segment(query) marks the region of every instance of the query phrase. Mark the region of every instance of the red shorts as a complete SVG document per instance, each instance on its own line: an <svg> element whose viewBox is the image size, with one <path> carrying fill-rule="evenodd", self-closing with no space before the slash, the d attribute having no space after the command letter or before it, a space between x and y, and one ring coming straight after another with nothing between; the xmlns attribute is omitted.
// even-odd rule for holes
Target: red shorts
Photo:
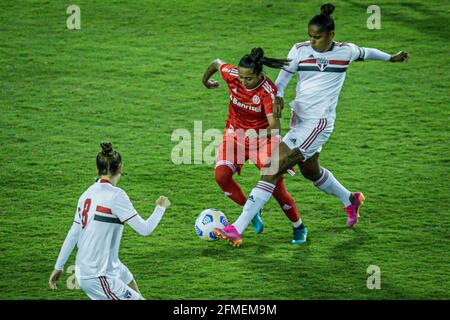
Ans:
<svg viewBox="0 0 450 320"><path fill-rule="evenodd" d="M252 161L260 170L270 158L273 151L281 141L281 136L274 136L269 138L259 139L247 139L242 135L238 136L235 131L226 131L223 137L221 145L218 148L216 159L216 168L222 165L226 165L232 169L233 173L237 171L240 174L242 167L247 160Z"/></svg>

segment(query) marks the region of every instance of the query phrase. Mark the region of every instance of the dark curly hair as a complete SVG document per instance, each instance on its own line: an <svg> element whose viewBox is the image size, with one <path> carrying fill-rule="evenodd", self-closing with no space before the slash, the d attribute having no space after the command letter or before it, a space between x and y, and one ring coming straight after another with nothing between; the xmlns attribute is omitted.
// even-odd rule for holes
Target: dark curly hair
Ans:
<svg viewBox="0 0 450 320"><path fill-rule="evenodd" d="M97 154L96 161L97 167L100 175L110 175L114 176L118 174L119 167L122 162L120 153L113 149L113 146L111 142L101 142L100 146L101 146L102 150Z"/></svg>
<svg viewBox="0 0 450 320"><path fill-rule="evenodd" d="M327 4L323 4L320 8L321 13L314 16L310 21L308 25L308 27L312 25L318 26L321 33L322 32L328 32L333 31L335 30L335 26L333 18L331 16L335 9L334 5L330 3L325 3Z"/></svg>

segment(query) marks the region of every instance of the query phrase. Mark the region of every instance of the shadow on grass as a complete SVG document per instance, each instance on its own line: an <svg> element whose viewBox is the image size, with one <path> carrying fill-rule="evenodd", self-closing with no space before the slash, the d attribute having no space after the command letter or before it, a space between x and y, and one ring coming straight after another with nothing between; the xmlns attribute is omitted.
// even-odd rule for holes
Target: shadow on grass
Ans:
<svg viewBox="0 0 450 320"><path fill-rule="evenodd" d="M348 240L341 243L335 246L331 252L330 258L339 260L343 260L352 259L355 253L361 246L370 241L374 238L370 233L363 229L356 227L352 229L346 227L342 227L332 232L334 232L342 234L346 234L349 238Z"/></svg>

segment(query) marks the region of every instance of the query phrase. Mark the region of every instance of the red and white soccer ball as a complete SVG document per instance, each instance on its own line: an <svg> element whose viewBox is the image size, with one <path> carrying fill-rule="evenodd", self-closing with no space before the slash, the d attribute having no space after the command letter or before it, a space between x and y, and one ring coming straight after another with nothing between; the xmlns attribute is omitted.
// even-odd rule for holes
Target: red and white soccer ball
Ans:
<svg viewBox="0 0 450 320"><path fill-rule="evenodd" d="M216 209L206 209L198 215L195 224L195 230L198 236L204 240L209 241L219 240L213 233L214 228L223 228L228 225L228 221L224 213Z"/></svg>

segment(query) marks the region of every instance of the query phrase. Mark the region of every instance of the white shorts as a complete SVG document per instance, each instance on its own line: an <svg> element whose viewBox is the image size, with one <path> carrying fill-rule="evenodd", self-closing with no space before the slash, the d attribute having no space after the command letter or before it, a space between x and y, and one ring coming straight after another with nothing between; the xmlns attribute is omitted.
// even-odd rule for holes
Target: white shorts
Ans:
<svg viewBox="0 0 450 320"><path fill-rule="evenodd" d="M102 276L94 278L86 279L79 279L79 284L81 289L93 300L141 300L141 296L136 291L129 287L119 278L113 278Z"/></svg>
<svg viewBox="0 0 450 320"><path fill-rule="evenodd" d="M334 128L334 121L325 118L321 119L302 120L292 111L291 125L290 129L284 137L282 141L292 150L297 148L303 155L305 160L306 160L322 150L322 146L327 142Z"/></svg>
<svg viewBox="0 0 450 320"><path fill-rule="evenodd" d="M92 300L140 300L141 298L138 292L127 286L133 279L133 275L126 266L120 262L119 273L119 278L104 277L105 276L88 279L78 279L80 287Z"/></svg>

